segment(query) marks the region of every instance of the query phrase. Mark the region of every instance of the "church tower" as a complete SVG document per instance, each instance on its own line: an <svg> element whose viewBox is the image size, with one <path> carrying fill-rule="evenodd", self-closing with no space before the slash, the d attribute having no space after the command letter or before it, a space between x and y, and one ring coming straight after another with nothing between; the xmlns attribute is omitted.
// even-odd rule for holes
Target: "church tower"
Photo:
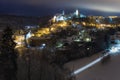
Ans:
<svg viewBox="0 0 120 80"><path fill-rule="evenodd" d="M80 14L78 9L76 9L75 14L76 18L79 18Z"/></svg>
<svg viewBox="0 0 120 80"><path fill-rule="evenodd" d="M63 15L65 15L65 11L63 9L62 14Z"/></svg>

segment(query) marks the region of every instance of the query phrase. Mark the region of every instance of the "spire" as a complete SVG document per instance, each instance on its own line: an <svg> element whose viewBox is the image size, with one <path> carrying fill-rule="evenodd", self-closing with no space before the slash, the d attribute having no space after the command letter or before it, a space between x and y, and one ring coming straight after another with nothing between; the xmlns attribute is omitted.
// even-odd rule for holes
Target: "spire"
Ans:
<svg viewBox="0 0 120 80"><path fill-rule="evenodd" d="M54 16L53 18L53 22L57 22L56 21L57 16Z"/></svg>
<svg viewBox="0 0 120 80"><path fill-rule="evenodd" d="M75 14L77 17L79 14L79 12L77 8Z"/></svg>
<svg viewBox="0 0 120 80"><path fill-rule="evenodd" d="M65 15L65 11L63 9L62 14L63 15Z"/></svg>

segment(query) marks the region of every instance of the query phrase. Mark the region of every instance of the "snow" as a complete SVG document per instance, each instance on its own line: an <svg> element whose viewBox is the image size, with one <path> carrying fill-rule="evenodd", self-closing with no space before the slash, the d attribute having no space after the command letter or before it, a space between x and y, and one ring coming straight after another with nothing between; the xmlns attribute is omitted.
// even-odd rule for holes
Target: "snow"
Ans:
<svg viewBox="0 0 120 80"><path fill-rule="evenodd" d="M120 74L119 76L120 72L120 64L119 63L120 59L120 55L116 56L112 56L110 61L106 64L103 64L99 63L95 65L95 66L90 68L82 73L76 76L77 80L120 80Z"/></svg>
<svg viewBox="0 0 120 80"><path fill-rule="evenodd" d="M107 63L103 64L100 62L89 68L83 71L79 74L76 75L76 80L120 80L120 74L119 76L120 72L120 63L119 65L120 61L120 56L119 54L115 56L113 54L110 59ZM99 53L97 54L92 56L88 58L85 58L69 62L70 63L65 64L65 68L66 67L74 71L75 70L76 70L88 64L92 61L93 61L99 57L99 56L103 56Z"/></svg>

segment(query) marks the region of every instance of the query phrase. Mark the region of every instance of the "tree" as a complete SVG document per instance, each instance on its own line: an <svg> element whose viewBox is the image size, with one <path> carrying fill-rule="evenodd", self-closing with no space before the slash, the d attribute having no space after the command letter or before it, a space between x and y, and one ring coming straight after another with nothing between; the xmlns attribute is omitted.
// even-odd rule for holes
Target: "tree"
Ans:
<svg viewBox="0 0 120 80"><path fill-rule="evenodd" d="M1 45L0 49L1 53L0 58L2 62L4 65L4 66L8 66L4 68L5 70L4 74L5 76L5 80L16 80L16 76L14 75L16 75L17 67L17 54L15 50L14 49L16 45L14 41L13 40L12 35L13 37L13 33L11 28L7 27L4 31L2 35L1 41Z"/></svg>

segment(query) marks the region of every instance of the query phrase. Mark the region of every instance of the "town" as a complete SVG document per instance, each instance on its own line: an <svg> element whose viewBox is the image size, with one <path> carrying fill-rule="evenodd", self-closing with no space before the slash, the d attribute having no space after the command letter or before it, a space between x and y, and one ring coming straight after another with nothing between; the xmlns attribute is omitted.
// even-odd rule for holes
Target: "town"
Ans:
<svg viewBox="0 0 120 80"><path fill-rule="evenodd" d="M110 60L111 57L119 54L120 46L120 17L118 16L88 16L81 13L79 9L72 13L66 14L64 10L60 13L56 14L51 17L48 17L44 22L44 17L40 19L39 17L35 18L30 18L26 19L19 17L12 16L14 17L8 16L8 18L4 17L0 19L1 23L0 24L3 28L1 26L1 35L5 32L4 27L12 28L13 30L13 34L12 36L16 45L14 49L18 52L18 57L17 61L18 69L18 75L17 73L18 80L76 80L80 79L78 75L83 71L87 69L95 64L101 61L101 65L107 64ZM91 61L92 63L91 64L78 70L77 69L83 65L90 63ZM76 65L80 63L82 65ZM6 20L3 19L8 19L8 21ZM10 80L14 80L16 79L12 79ZM38 21L40 20L41 22Z"/></svg>

